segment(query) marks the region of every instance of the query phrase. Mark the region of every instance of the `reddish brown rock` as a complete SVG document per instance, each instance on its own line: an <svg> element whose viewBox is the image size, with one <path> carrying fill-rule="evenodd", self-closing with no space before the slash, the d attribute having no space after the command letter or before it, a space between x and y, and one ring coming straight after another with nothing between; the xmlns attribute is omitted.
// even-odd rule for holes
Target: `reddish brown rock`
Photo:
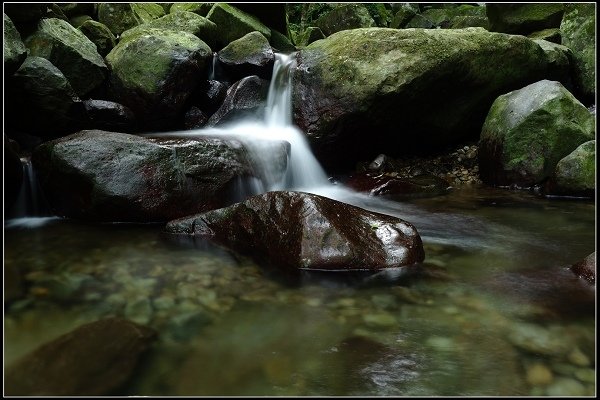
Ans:
<svg viewBox="0 0 600 400"><path fill-rule="evenodd" d="M409 223L398 218L369 211L317 195L298 192L269 192L228 207L168 222L166 229L168 233L193 236L210 240L240 253L252 256L260 263L265 263L277 269L294 270L375 270L405 266L424 261L424 252L421 239L415 227Z"/></svg>
<svg viewBox="0 0 600 400"><path fill-rule="evenodd" d="M147 349L157 335L152 329L118 318L108 318L84 325L36 349L5 369L5 394L12 396L98 396L111 394L128 380L137 365L139 358Z"/></svg>
<svg viewBox="0 0 600 400"><path fill-rule="evenodd" d="M446 193L449 187L448 183L442 179L432 175L421 175L411 178L403 178L383 173L356 173L344 183L357 191L367 193L373 196L382 196L390 198L424 197L429 196L434 196Z"/></svg>

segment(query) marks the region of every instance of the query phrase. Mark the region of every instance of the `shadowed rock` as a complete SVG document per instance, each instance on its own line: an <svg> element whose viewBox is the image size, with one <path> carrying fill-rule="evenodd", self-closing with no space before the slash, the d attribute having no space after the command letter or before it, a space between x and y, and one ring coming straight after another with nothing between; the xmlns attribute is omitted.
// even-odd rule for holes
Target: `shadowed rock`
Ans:
<svg viewBox="0 0 600 400"><path fill-rule="evenodd" d="M581 261L571 266L570 269L577 275L583 278L593 285L595 284L596 266L595 256L596 256L595 252L594 252Z"/></svg>
<svg viewBox="0 0 600 400"><path fill-rule="evenodd" d="M299 192L268 192L229 207L169 222L165 228L168 233L193 236L210 240L242 254L246 254L277 269L292 271L300 269L317 270L377 270L411 265L423 261L424 255L421 239L413 225L398 218L369 211L317 195Z"/></svg>
<svg viewBox="0 0 600 400"><path fill-rule="evenodd" d="M5 394L13 396L98 396L111 394L128 380L135 368L141 355L146 351L157 335L152 329L118 318L108 318L84 325L43 345L5 369Z"/></svg>

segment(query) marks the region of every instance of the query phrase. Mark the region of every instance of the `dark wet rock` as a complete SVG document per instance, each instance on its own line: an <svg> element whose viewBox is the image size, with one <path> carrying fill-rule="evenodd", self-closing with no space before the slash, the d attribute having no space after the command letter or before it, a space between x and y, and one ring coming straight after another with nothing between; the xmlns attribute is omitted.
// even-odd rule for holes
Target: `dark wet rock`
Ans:
<svg viewBox="0 0 600 400"><path fill-rule="evenodd" d="M419 8L409 3L396 3L399 4L399 9L395 10L395 14L390 24L390 28L404 28L407 23L419 12Z"/></svg>
<svg viewBox="0 0 600 400"><path fill-rule="evenodd" d="M431 29L435 28L435 24L430 20L426 17L420 14L418 14L413 17L410 20L405 26L405 28L412 28Z"/></svg>
<svg viewBox="0 0 600 400"><path fill-rule="evenodd" d="M61 135L78 126L83 116L83 105L66 78L58 68L45 58L32 56L27 58L8 83L7 91L12 99L11 104L7 105L6 119L8 124L19 129L43 138L54 138Z"/></svg>
<svg viewBox="0 0 600 400"><path fill-rule="evenodd" d="M452 18L449 24L448 28L453 29L461 29L471 27L481 27L489 31L489 21L485 15L481 16L473 15L466 15L464 16L457 16Z"/></svg>
<svg viewBox="0 0 600 400"><path fill-rule="evenodd" d="M161 17L165 14L163 8L159 5L155 3L100 3L98 7L98 21L102 23L108 27L114 35L119 35L126 30Z"/></svg>
<svg viewBox="0 0 600 400"><path fill-rule="evenodd" d="M481 178L486 183L494 185L508 185L515 184L521 187L528 187L542 182L553 175L558 162L581 144L594 138L594 119L582 104L558 82L543 80L498 97L491 108L482 129L479 145L479 161Z"/></svg>
<svg viewBox="0 0 600 400"><path fill-rule="evenodd" d="M206 111L209 115L212 114L221 106L227 95L227 92L230 86L227 83L215 80L209 80L199 86L193 96L193 100L201 109Z"/></svg>
<svg viewBox="0 0 600 400"><path fill-rule="evenodd" d="M269 82L256 76L249 76L233 84L227 91L227 95L221 106L210 118L207 124L209 126L213 126L243 118L261 119L264 111L265 103L268 94Z"/></svg>
<svg viewBox="0 0 600 400"><path fill-rule="evenodd" d="M215 3L173 3L169 10L170 13L181 12L181 11L192 12L198 15L205 17L208 13L214 4Z"/></svg>
<svg viewBox="0 0 600 400"><path fill-rule="evenodd" d="M94 100L90 99L84 101L87 118L85 129L95 129L119 132L131 132L135 130L136 124L135 116L130 109L118 103L104 100Z"/></svg>
<svg viewBox="0 0 600 400"><path fill-rule="evenodd" d="M76 28L80 28L82 24L86 22L87 21L93 21L92 17L88 15L80 15L73 17L68 21L72 26ZM112 31L111 34L112 36Z"/></svg>
<svg viewBox="0 0 600 400"><path fill-rule="evenodd" d="M249 3L237 3L236 7L245 12L255 17L266 26L280 32L284 32L287 30L286 15L286 4L277 2L261 3L247 2Z"/></svg>
<svg viewBox="0 0 600 400"><path fill-rule="evenodd" d="M532 39L536 43L544 50L550 69L556 72L551 76L549 75L548 79L560 81L568 90L572 90L571 68L572 52L568 47L545 40L539 39Z"/></svg>
<svg viewBox="0 0 600 400"><path fill-rule="evenodd" d="M534 32L528 35L529 38L533 40L543 40L557 44L561 44L561 40L560 29L556 28L550 28L539 31Z"/></svg>
<svg viewBox="0 0 600 400"><path fill-rule="evenodd" d="M13 74L21 65L27 56L27 50L21 39L21 36L10 19L6 14L3 14L4 28L4 75L5 77Z"/></svg>
<svg viewBox="0 0 600 400"><path fill-rule="evenodd" d="M315 25L320 28L323 33L328 36L338 31L359 28L367 28L376 26L375 22L364 5L358 3L354 4L350 3L337 6L333 9L320 17L315 21Z"/></svg>
<svg viewBox="0 0 600 400"><path fill-rule="evenodd" d="M217 31L217 25L206 18L191 12L181 11L168 14L164 16L137 26L122 33L122 38L126 39L130 36L134 36L149 28L153 28L187 32L193 34L206 43L210 47L214 49Z"/></svg>
<svg viewBox="0 0 600 400"><path fill-rule="evenodd" d="M48 6L46 16L45 14L44 18L55 18L60 19L66 22L69 22L69 19L58 5L54 3L50 3Z"/></svg>
<svg viewBox="0 0 600 400"><path fill-rule="evenodd" d="M295 42L297 46L306 46L311 43L317 40L324 39L325 36L319 27L308 27L300 34L295 38Z"/></svg>
<svg viewBox="0 0 600 400"><path fill-rule="evenodd" d="M104 24L90 19L82 23L78 28L90 41L96 45L98 53L104 58L116 45L116 39L112 32Z"/></svg>
<svg viewBox="0 0 600 400"><path fill-rule="evenodd" d="M261 33L254 31L230 43L218 52L218 59L224 70L235 80L252 75L256 75L264 79L268 79L271 77L274 63L274 53L267 39Z"/></svg>
<svg viewBox="0 0 600 400"><path fill-rule="evenodd" d="M596 54L596 34L595 30L596 22L595 14L596 10L595 4L591 3L573 4L568 5L563 19L560 25L560 32L562 40L562 44L570 48L573 52L573 60L574 66L573 70L574 78L578 91L586 105L593 103L596 89L595 82Z"/></svg>
<svg viewBox="0 0 600 400"><path fill-rule="evenodd" d="M386 198L395 199L436 196L447 193L450 185L445 180L433 175L420 175L410 178L402 178L391 174L379 173L357 173L348 178L345 184L357 191L367 193L372 196L381 196Z"/></svg>
<svg viewBox="0 0 600 400"><path fill-rule="evenodd" d="M481 28L423 30L413 29L364 28L339 32L323 40L314 42L298 53L298 65L294 75L293 102L294 121L308 136L319 159L329 167L342 168L362 159L370 159L384 150L394 156L420 149L438 148L470 139L478 138L489 107L499 95L517 89L555 73L539 45L522 36L491 33Z"/></svg>
<svg viewBox="0 0 600 400"><path fill-rule="evenodd" d="M550 193L558 194L562 194L594 198L595 192L596 163L595 162L596 154L595 139L584 143L579 146L571 153L559 161L556 168L551 184Z"/></svg>
<svg viewBox="0 0 600 400"><path fill-rule="evenodd" d="M254 175L253 168L241 143L234 139L202 138L193 139L163 138L147 138L120 133L92 130L77 133L51 142L47 142L35 149L32 160L45 196L57 215L96 221L161 222L225 206L232 201L231 192L242 178ZM281 148L282 159L287 160L286 148Z"/></svg>
<svg viewBox="0 0 600 400"><path fill-rule="evenodd" d="M83 325L41 346L5 369L5 394L13 396L98 396L114 394L131 376L135 369L141 356L146 352L156 337L156 333L151 329L120 318L108 318Z"/></svg>
<svg viewBox="0 0 600 400"><path fill-rule="evenodd" d="M596 266L596 262L595 258L596 256L595 252L586 257L581 261L571 266L570 269L572 271L578 276L586 280L593 285L595 284Z"/></svg>
<svg viewBox="0 0 600 400"><path fill-rule="evenodd" d="M203 113L201 109L193 105L184 115L183 128L188 130L193 129L197 129L202 127L207 124L208 118L205 113Z"/></svg>
<svg viewBox="0 0 600 400"><path fill-rule="evenodd" d="M226 3L215 3L209 12L206 17L217 25L217 49L221 49L233 41L238 39L251 32L255 31L259 32L269 40L271 36L270 29L263 24L255 17L241 10Z"/></svg>
<svg viewBox="0 0 600 400"><path fill-rule="evenodd" d="M97 6L93 3L59 3L58 5L66 16L70 18L80 15L95 15L97 10L96 11Z"/></svg>
<svg viewBox="0 0 600 400"><path fill-rule="evenodd" d="M73 88L80 97L102 84L107 73L107 68L95 45L80 31L72 26L68 22L54 18L48 18L40 21L37 31L26 40L26 45L30 51L30 55L46 58L56 66L67 78Z"/></svg>
<svg viewBox="0 0 600 400"><path fill-rule="evenodd" d="M8 3L4 5L4 12L9 16L12 21L16 23L23 22L35 22L42 18L46 14L47 10L47 3L34 3L30 4L24 3Z"/></svg>
<svg viewBox="0 0 600 400"><path fill-rule="evenodd" d="M405 266L423 261L424 255L421 239L414 227L409 223L397 218L364 210L357 207L316 195L298 192L269 192L225 208L169 222L165 228L168 233L191 236L212 241L278 269L293 272L299 269L316 270L375 270Z"/></svg>
<svg viewBox="0 0 600 400"><path fill-rule="evenodd" d="M179 115L187 100L208 70L212 57L211 49L201 40L195 36L186 32L149 28L142 33L120 41L116 47L106 56L106 60L112 71L109 81L109 93L113 100L130 108L134 113L141 129L155 130L167 129L173 126L175 117Z"/></svg>
<svg viewBox="0 0 600 400"><path fill-rule="evenodd" d="M6 135L4 135L4 207L5 211L10 209L17 199L22 183L23 177L23 168L18 154L14 151L13 146L11 146Z"/></svg>
<svg viewBox="0 0 600 400"><path fill-rule="evenodd" d="M295 47L287 36L280 32L273 29L271 29L271 37L270 42L276 52L285 53L290 53L296 51Z"/></svg>
<svg viewBox="0 0 600 400"><path fill-rule="evenodd" d="M561 3L544 3L514 4L490 3L486 5L486 11L490 24L490 31L526 35L543 29L559 27L564 13L564 5Z"/></svg>

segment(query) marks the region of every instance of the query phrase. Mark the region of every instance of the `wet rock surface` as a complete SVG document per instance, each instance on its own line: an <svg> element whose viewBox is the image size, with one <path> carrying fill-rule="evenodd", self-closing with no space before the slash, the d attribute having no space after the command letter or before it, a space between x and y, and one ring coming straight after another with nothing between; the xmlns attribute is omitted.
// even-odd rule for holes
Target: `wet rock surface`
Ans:
<svg viewBox="0 0 600 400"><path fill-rule="evenodd" d="M141 355L146 351L157 335L152 329L119 318L108 318L84 325L40 347L5 369L5 393L14 396L91 396L110 395L129 379L135 368Z"/></svg>
<svg viewBox="0 0 600 400"><path fill-rule="evenodd" d="M571 266L570 270L580 277L583 278L593 285L595 284L596 268L596 253L594 252L586 257L581 261Z"/></svg>
<svg viewBox="0 0 600 400"><path fill-rule="evenodd" d="M269 87L269 82L254 75L242 79L234 84L227 90L225 99L219 108L209 119L207 123L208 126L215 126L226 123L230 123L239 119L252 119L257 121L262 120L265 105Z"/></svg>
<svg viewBox="0 0 600 400"><path fill-rule="evenodd" d="M254 31L230 43L224 48L218 52L218 60L222 65L224 70L228 72L234 79L239 79L246 76L255 75L265 79L269 79L272 73L274 61L274 53L267 39L261 33Z"/></svg>
<svg viewBox="0 0 600 400"><path fill-rule="evenodd" d="M351 175L344 183L348 186L360 192L367 193L372 196L381 196L386 198L395 199L420 197L440 195L446 193L449 188L448 183L442 179L432 175L418 175L412 178L403 178L395 176L391 174L379 173L364 173Z"/></svg>
<svg viewBox="0 0 600 400"><path fill-rule="evenodd" d="M246 254L277 269L292 271L300 269L329 270L374 270L405 266L423 261L424 255L421 240L415 228L410 224L397 218L367 211L350 205L316 195L298 192L268 192L232 206L211 212L169 222L165 232L207 239L225 246L242 254Z"/></svg>

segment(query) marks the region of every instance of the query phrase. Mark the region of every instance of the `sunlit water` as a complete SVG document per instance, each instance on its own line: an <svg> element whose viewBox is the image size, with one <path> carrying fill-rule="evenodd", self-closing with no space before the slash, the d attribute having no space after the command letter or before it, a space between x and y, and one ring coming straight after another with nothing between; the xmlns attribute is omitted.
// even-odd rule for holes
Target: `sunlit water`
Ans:
<svg viewBox="0 0 600 400"><path fill-rule="evenodd" d="M278 55L264 121L170 134L179 136L218 135L239 137L253 154L260 179L253 188L254 192L281 189L308 191L407 220L416 226L424 242L426 261L410 275L403 270L367 275L308 273L292 279L270 273L254 263L207 244L164 235L162 225L90 224L58 219L21 219L5 222L5 272L12 280L5 284L5 355L6 366L41 344L80 325L107 316L121 316L157 329L159 339L120 395L382 395L420 396L531 395L593 395L595 391L595 290L565 268L595 251L595 204L540 199L524 193L480 188L456 190L445 196L398 202L357 194L341 186L330 184L299 130L291 125L289 58ZM270 169L267 141L273 138L290 142L288 177L278 181ZM552 347L553 340L565 344L558 355ZM15 269L24 277L15 282Z"/></svg>

